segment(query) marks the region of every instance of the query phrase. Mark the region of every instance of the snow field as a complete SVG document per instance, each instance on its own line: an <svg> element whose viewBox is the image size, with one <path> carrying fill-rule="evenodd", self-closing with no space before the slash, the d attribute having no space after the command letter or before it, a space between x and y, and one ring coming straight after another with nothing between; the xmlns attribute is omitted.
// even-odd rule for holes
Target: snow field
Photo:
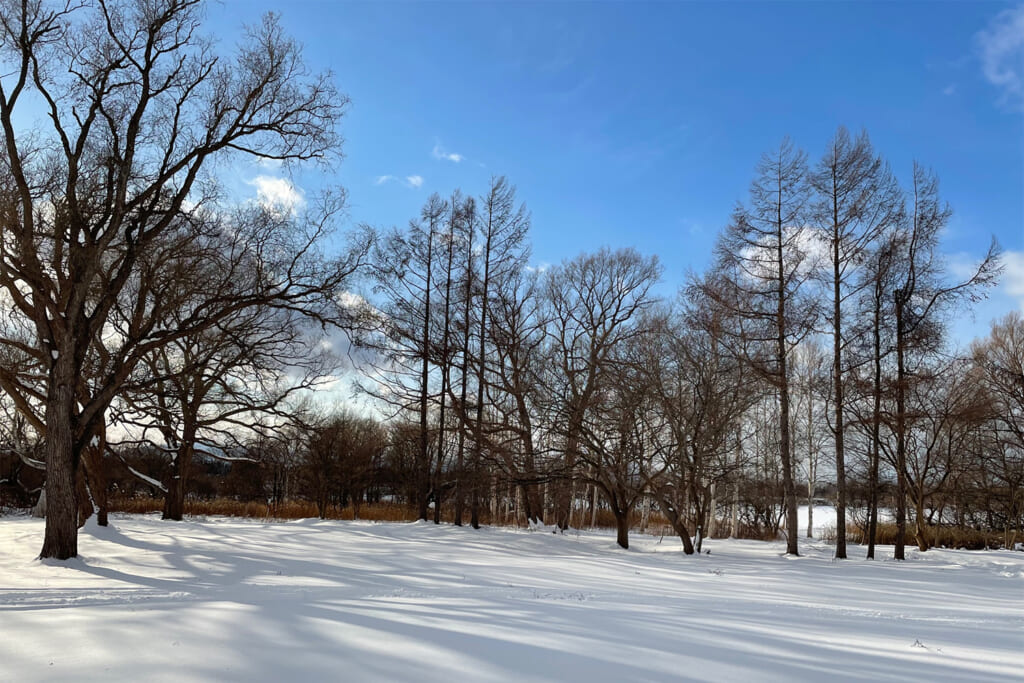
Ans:
<svg viewBox="0 0 1024 683"><path fill-rule="evenodd" d="M0 518L0 681L396 681L504 681L847 680L1010 681L1024 678L1024 552L909 551L909 561L833 561L831 545L802 542L802 558L785 558L783 543L706 540L710 555L685 557L676 539L633 536L630 551L618 549L611 534L565 534L413 524L302 521L282 523L217 518L170 523L151 517L114 517L110 529L87 525L80 537L81 558L64 564L35 560L42 537L42 521L26 518ZM862 548L851 546L851 557L863 557Z"/></svg>

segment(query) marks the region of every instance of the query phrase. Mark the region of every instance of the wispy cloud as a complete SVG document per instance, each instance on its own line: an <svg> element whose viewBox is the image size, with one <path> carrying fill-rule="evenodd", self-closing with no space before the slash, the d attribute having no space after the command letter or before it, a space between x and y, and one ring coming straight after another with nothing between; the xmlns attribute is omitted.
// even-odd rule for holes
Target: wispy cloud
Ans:
<svg viewBox="0 0 1024 683"><path fill-rule="evenodd" d="M438 143L433 146L432 155L435 159L450 161L455 163L459 163L465 160L465 157L461 154L447 151L444 146Z"/></svg>
<svg viewBox="0 0 1024 683"><path fill-rule="evenodd" d="M379 186L393 181L398 182L410 188L418 188L422 186L424 182L424 178L419 175L410 175L403 178L389 174L377 176L374 181L374 184Z"/></svg>
<svg viewBox="0 0 1024 683"><path fill-rule="evenodd" d="M303 192L288 179L274 176L260 175L247 182L256 188L256 200L260 205L269 210L284 213L296 213L305 203Z"/></svg>
<svg viewBox="0 0 1024 683"><path fill-rule="evenodd" d="M942 90L942 94L946 96L951 96L955 94L957 89L955 84L949 84Z"/></svg>
<svg viewBox="0 0 1024 683"><path fill-rule="evenodd" d="M549 270L550 264L546 262L541 262L535 265L526 265L524 268L526 272L531 273L543 274Z"/></svg>
<svg viewBox="0 0 1024 683"><path fill-rule="evenodd" d="M1005 10L996 15L987 28L976 35L976 41L979 49L983 75L988 81L1002 91L1001 101L1013 109L1024 111L1024 3L1016 7Z"/></svg>

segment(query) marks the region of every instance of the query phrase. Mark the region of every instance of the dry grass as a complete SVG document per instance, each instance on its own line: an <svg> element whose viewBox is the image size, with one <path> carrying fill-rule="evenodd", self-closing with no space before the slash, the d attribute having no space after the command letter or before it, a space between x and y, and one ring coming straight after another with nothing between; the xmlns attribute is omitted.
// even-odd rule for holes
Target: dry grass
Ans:
<svg viewBox="0 0 1024 683"><path fill-rule="evenodd" d="M932 547L975 550L986 549L997 549L1003 547L1004 539L1002 533L980 531L958 527L940 526L933 526L928 528ZM892 523L878 524L876 535L876 543L880 545L895 545L898 527ZM859 526L847 525L847 539L849 543L866 544L868 540L865 533ZM907 525L906 543L911 546L917 546L915 531L912 524ZM821 535L821 539L833 543L836 538L835 528L824 531Z"/></svg>
<svg viewBox="0 0 1024 683"><path fill-rule="evenodd" d="M318 518L318 513L315 503L307 501L288 501L275 505L269 505L254 501L242 501L221 498L209 500L186 500L185 511L186 516L224 516L272 519L293 519ZM415 511L401 505L382 503L361 505L359 518L377 521L412 521L416 519ZM163 512L163 499L143 498L111 500L110 511L138 514ZM350 520L354 518L354 511L352 506L341 509L331 507L327 509L326 519Z"/></svg>

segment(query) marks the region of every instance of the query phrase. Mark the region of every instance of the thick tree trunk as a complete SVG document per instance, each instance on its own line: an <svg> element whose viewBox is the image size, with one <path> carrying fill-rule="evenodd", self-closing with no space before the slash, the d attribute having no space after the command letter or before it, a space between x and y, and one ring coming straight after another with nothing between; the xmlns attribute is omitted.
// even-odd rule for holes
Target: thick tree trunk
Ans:
<svg viewBox="0 0 1024 683"><path fill-rule="evenodd" d="M53 372L45 408L46 434L45 444L47 505L43 546L39 558L67 559L77 557L78 510L75 479L78 468L79 454L75 452L73 415L75 395L75 380L69 359L61 358Z"/></svg>
<svg viewBox="0 0 1024 683"><path fill-rule="evenodd" d="M543 511L537 486L536 484L520 483L520 489L526 521L531 524L543 524Z"/></svg>
<svg viewBox="0 0 1024 683"><path fill-rule="evenodd" d="M165 503L162 518L165 520L182 521L184 513L184 507L193 456L193 435L186 433L183 442L177 450L172 466L170 479L166 483ZM325 494L324 513L326 508L326 496Z"/></svg>
<svg viewBox="0 0 1024 683"><path fill-rule="evenodd" d="M629 510L624 512L613 506L613 510L615 514L617 534L617 543L624 549L628 549L629 545Z"/></svg>

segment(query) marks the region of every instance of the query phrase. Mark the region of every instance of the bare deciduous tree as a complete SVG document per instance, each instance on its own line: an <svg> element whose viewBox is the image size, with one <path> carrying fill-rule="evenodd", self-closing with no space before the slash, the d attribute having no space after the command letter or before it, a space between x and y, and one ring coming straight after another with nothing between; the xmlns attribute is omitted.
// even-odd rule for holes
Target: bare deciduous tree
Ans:
<svg viewBox="0 0 1024 683"><path fill-rule="evenodd" d="M312 251L300 236L288 237L290 221L279 221L264 267L252 276L257 289L243 300L212 302L195 310L178 330L140 324L137 335L118 343L85 396L79 385L116 303L138 274L143 255L170 233L213 221L213 164L234 154L289 162L329 158L338 148L337 123L347 100L335 91L329 75L308 75L298 45L286 36L273 15L249 29L234 58L218 57L201 33L201 5L198 0L164 0L142 3L101 0L79 6L36 0L5 0L0 11L0 56L6 67L0 82L0 126L4 142L0 164L2 251L0 286L33 328L36 343L25 351L35 356L46 377L42 387L26 385L17 375L0 368L0 387L24 406L35 397L41 402L46 432L48 514L41 556L65 559L77 555L75 479L82 453L109 405L139 361L155 349L260 300L274 300L288 307L322 295L333 276L329 264L293 268ZM42 102L47 116L31 133L17 129L22 110ZM137 314L147 320L158 300L152 296L139 300Z"/></svg>

